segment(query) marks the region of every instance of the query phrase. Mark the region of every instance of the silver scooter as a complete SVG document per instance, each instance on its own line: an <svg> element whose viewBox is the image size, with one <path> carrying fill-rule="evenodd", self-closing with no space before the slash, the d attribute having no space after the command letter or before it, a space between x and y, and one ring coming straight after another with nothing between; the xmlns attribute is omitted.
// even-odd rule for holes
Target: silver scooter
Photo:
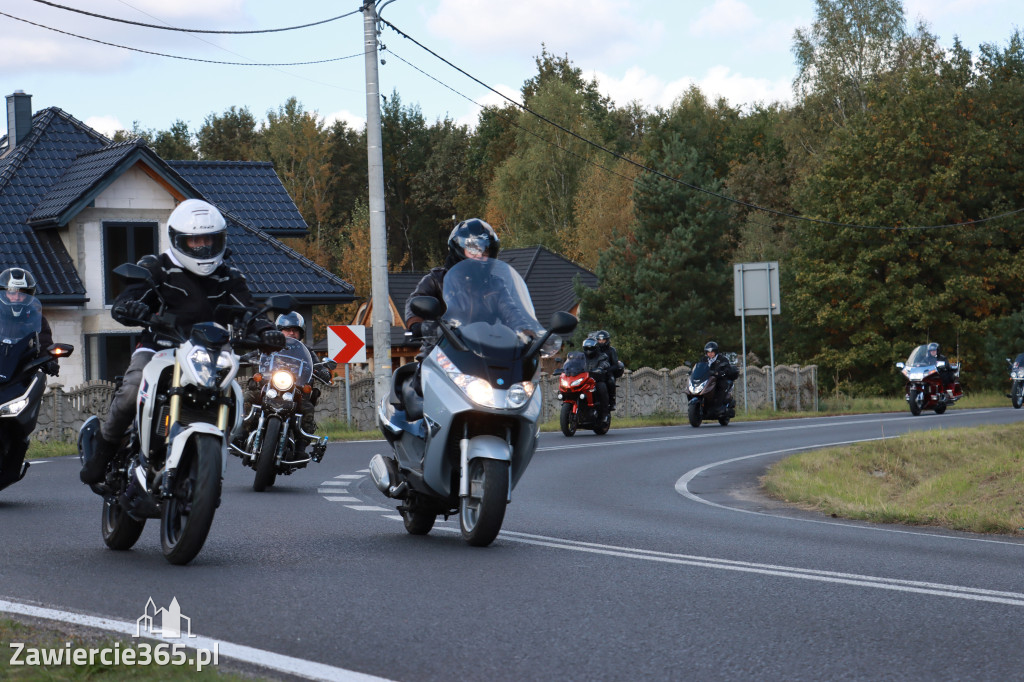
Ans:
<svg viewBox="0 0 1024 682"><path fill-rule="evenodd" d="M538 422L541 411L541 391L535 380L541 357L555 354L562 343L558 335L571 334L578 320L567 312L554 312L547 331L538 324L525 282L511 267L498 259L464 260L447 271L443 287L444 303L432 297L415 297L410 304L414 313L435 325L440 338L421 364L409 363L395 370L390 396L381 401L377 412L380 427L395 456L374 455L370 463L370 474L381 493L402 503L398 507L408 533L421 536L431 530L437 517L458 514L462 536L472 546L488 546L499 533L511 494L534 454L539 433Z"/></svg>

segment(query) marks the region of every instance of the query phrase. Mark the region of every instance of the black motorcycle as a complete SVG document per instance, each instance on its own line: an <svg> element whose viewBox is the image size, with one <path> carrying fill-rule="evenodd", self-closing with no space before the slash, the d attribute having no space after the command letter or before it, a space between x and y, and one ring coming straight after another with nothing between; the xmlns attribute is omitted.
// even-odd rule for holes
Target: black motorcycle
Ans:
<svg viewBox="0 0 1024 682"><path fill-rule="evenodd" d="M1012 362L1009 358L1005 359L1009 367L1011 382L1011 392L1007 395L1011 400L1012 406L1016 409L1020 409L1024 403L1024 353L1020 353Z"/></svg>
<svg viewBox="0 0 1024 682"><path fill-rule="evenodd" d="M694 428L699 427L705 419L717 419L722 426L727 426L736 413L732 389L734 379L716 372L712 372L707 361L703 360L693 366L685 393L689 397L688 408L688 421ZM727 382L720 401L714 399L718 395L717 386L719 382ZM732 373L736 372L735 367L731 367Z"/></svg>
<svg viewBox="0 0 1024 682"><path fill-rule="evenodd" d="M273 353L260 355L256 361L257 371L250 381L259 386L259 400L251 406L245 422L253 425L250 431L234 439L229 451L242 459L242 463L256 470L253 489L260 492L273 485L278 474L288 475L307 466L310 461L320 462L326 450L327 437L319 438L303 431L301 405L313 398L313 380L331 386L331 372L337 364L331 359L316 363L306 346L299 339L287 338L285 348ZM310 455L306 455L298 445L304 439L312 444Z"/></svg>
<svg viewBox="0 0 1024 682"><path fill-rule="evenodd" d="M29 437L36 427L41 400L47 381L41 366L55 359L66 357L74 350L72 345L59 343L51 345L44 353L39 354L38 337L42 321L41 305L35 297L27 296L16 306L0 306L0 490L22 480L30 465L25 459L29 444Z"/></svg>

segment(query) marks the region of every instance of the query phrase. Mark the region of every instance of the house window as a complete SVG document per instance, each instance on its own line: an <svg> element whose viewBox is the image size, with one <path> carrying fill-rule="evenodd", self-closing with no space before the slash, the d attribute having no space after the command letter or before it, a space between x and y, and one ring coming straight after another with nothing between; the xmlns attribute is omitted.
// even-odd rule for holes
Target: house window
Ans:
<svg viewBox="0 0 1024 682"><path fill-rule="evenodd" d="M97 380L114 381L114 377L123 375L129 364L131 356L141 336L137 333L113 333L109 334L92 334L86 335L86 380Z"/></svg>
<svg viewBox="0 0 1024 682"><path fill-rule="evenodd" d="M119 265L126 262L136 263L142 256L157 253L157 223L104 222L103 227L103 253L106 270L105 285L105 304L110 305L124 289L126 284L122 278L113 274L112 270Z"/></svg>

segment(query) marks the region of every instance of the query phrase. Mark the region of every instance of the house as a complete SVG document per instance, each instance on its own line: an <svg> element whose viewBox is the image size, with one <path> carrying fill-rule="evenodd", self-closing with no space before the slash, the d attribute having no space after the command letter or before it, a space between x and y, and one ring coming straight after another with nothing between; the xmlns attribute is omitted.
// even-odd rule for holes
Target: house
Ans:
<svg viewBox="0 0 1024 682"><path fill-rule="evenodd" d="M175 206L184 199L200 197L220 207L228 223L229 263L243 272L257 301L279 292L293 295L308 322L313 305L347 303L354 299L353 286L280 242L279 237L303 237L309 229L269 163L164 161L139 139L116 144L56 106L31 113L31 96L19 91L7 97L7 135L0 139L0 268L19 266L32 271L38 282L37 294L57 340L75 345L75 354L62 363L60 382L73 385L92 379L111 379L126 368L137 331L114 322L108 311L125 284L111 272L116 265L167 249L166 220Z"/></svg>
<svg viewBox="0 0 1024 682"><path fill-rule="evenodd" d="M524 247L500 251L499 258L507 263L522 276L530 292L536 319L545 327L555 311L566 311L578 316L580 301L575 292L574 284L577 279L586 287L593 289L598 287L598 278L594 273L541 246ZM390 335L392 364L397 367L414 359L420 348L419 341L412 338L404 324L404 314L406 301L426 272L398 272L388 274L391 321ZM372 301L367 301L359 307L351 324L372 327ZM372 334L369 328L366 333L368 362L372 368ZM326 340L320 344L326 352Z"/></svg>

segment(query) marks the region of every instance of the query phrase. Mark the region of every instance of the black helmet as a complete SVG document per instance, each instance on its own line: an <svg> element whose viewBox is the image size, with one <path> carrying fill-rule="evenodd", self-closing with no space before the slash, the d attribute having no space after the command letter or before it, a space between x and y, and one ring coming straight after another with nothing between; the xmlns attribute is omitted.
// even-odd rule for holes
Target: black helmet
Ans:
<svg viewBox="0 0 1024 682"><path fill-rule="evenodd" d="M448 242L449 253L445 266L450 267L466 258L466 249L473 251L486 254L488 258L497 258L500 248L500 240L492 227L486 222L477 218L473 218L461 222L455 226L450 235Z"/></svg>
<svg viewBox="0 0 1024 682"><path fill-rule="evenodd" d="M0 274L0 289L9 290L17 290L25 293L29 295L34 295L37 285L34 276L28 271L22 268L15 267L3 270Z"/></svg>
<svg viewBox="0 0 1024 682"><path fill-rule="evenodd" d="M598 330L594 336L601 345L607 344L610 340L610 335L608 331L604 330Z"/></svg>
<svg viewBox="0 0 1024 682"><path fill-rule="evenodd" d="M712 351L717 354L719 351L719 347L717 343L712 341L706 344L704 348L705 353Z"/></svg>
<svg viewBox="0 0 1024 682"><path fill-rule="evenodd" d="M593 356L597 352L598 348L597 340L591 337L589 337L582 342L582 348L585 355L589 357Z"/></svg>
<svg viewBox="0 0 1024 682"><path fill-rule="evenodd" d="M292 312L281 314L276 318L275 325L278 330L282 330L290 328L296 328L299 332L299 338L301 341L304 337L304 320L300 313Z"/></svg>

